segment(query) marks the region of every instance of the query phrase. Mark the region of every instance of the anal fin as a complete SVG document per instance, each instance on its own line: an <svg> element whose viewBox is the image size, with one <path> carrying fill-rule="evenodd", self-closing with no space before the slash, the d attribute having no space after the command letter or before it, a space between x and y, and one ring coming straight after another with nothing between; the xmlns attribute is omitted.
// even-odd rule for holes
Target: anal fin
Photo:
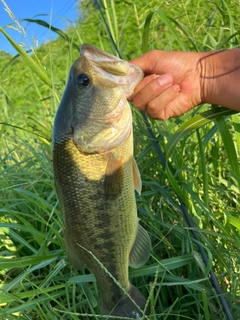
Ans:
<svg viewBox="0 0 240 320"><path fill-rule="evenodd" d="M150 255L151 247L151 241L149 236L146 230L139 224L138 223L138 228L136 237L132 248L129 257L129 266L130 266L134 268L138 268L144 265L148 260Z"/></svg>

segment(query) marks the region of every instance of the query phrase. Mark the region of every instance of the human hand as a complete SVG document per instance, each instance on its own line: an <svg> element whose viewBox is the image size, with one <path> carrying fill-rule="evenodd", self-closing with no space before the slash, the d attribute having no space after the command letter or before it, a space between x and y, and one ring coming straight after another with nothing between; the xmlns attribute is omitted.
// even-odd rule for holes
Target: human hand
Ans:
<svg viewBox="0 0 240 320"><path fill-rule="evenodd" d="M129 99L138 109L146 111L147 115L155 119L167 120L169 118L179 116L198 105L202 102L201 96L199 62L201 58L201 53L193 52L180 52L155 50L147 53L142 56L135 59L129 62L141 67L145 74L144 78L135 89L134 93Z"/></svg>

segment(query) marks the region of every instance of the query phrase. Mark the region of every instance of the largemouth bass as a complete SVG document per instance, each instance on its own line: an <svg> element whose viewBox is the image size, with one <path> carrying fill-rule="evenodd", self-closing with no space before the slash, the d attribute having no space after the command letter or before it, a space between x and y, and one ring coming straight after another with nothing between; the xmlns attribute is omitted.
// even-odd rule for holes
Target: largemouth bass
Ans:
<svg viewBox="0 0 240 320"><path fill-rule="evenodd" d="M143 315L146 301L138 289L129 283L128 266L138 267L146 263L149 257L151 246L148 234L138 223L134 188L140 193L141 189L141 179L133 154L132 115L127 99L143 76L143 72L140 68L98 49L90 44L83 44L80 49L80 57L72 65L68 82L55 118L53 137L53 162L55 183L64 221L64 234L66 250L69 261L75 269L80 269L83 265L87 265L96 277L101 299L102 314L127 317L137 319Z"/></svg>

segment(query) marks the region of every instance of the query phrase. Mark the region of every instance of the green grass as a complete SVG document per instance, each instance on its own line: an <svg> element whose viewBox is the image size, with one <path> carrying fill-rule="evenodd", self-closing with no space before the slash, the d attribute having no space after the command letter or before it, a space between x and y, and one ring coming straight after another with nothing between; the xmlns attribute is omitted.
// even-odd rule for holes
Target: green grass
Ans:
<svg viewBox="0 0 240 320"><path fill-rule="evenodd" d="M140 220L151 236L153 250L150 259L146 265L138 269L130 269L131 282L138 287L148 300L151 310L150 320L177 319L208 320L227 319L208 275L209 269L213 269L234 319L240 319L240 192L239 156L240 144L240 120L238 115L226 109L203 104L179 118L163 121L149 120L160 147L168 162L166 169L160 160L140 112L133 108L134 148L143 183L142 196L136 196ZM66 258L62 236L63 224L54 187L52 170L51 135L53 119L65 85L71 63L78 57L77 45L87 41L111 52L115 52L99 13L90 1L84 0L79 8L80 12L84 13L77 26L66 31L54 30L60 37L56 40L33 49L33 53L29 55L9 38L19 53L17 58L0 51L0 149L0 319L87 319L99 319L98 291L93 275L86 269L81 272L74 272ZM238 47L240 12L237 1L230 2L197 0L176 2L168 1L135 1L121 2L106 0L102 9L123 58L130 59L148 50L155 48L170 50L206 50ZM185 221L176 193L183 199L200 238L200 244L194 239L190 228ZM199 252L198 243L205 251L209 262L206 267ZM7 27L1 26L0 31L8 37ZM39 21L29 21L41 24L43 28L49 26Z"/></svg>

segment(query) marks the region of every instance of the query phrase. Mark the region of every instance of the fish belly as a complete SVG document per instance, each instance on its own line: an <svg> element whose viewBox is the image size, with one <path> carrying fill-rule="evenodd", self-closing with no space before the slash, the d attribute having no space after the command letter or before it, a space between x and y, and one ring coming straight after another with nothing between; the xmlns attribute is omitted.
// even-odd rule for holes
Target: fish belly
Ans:
<svg viewBox="0 0 240 320"><path fill-rule="evenodd" d="M64 235L68 257L73 266L78 269L85 263L95 275L102 298L102 304L113 307L124 294L124 290L128 292L130 288L128 277L128 264L129 256L137 231L137 216L132 168L132 134L122 145L105 153L93 154L87 154L82 152L77 148L72 139L68 139L54 145L54 171L56 188L63 213L64 223Z"/></svg>

